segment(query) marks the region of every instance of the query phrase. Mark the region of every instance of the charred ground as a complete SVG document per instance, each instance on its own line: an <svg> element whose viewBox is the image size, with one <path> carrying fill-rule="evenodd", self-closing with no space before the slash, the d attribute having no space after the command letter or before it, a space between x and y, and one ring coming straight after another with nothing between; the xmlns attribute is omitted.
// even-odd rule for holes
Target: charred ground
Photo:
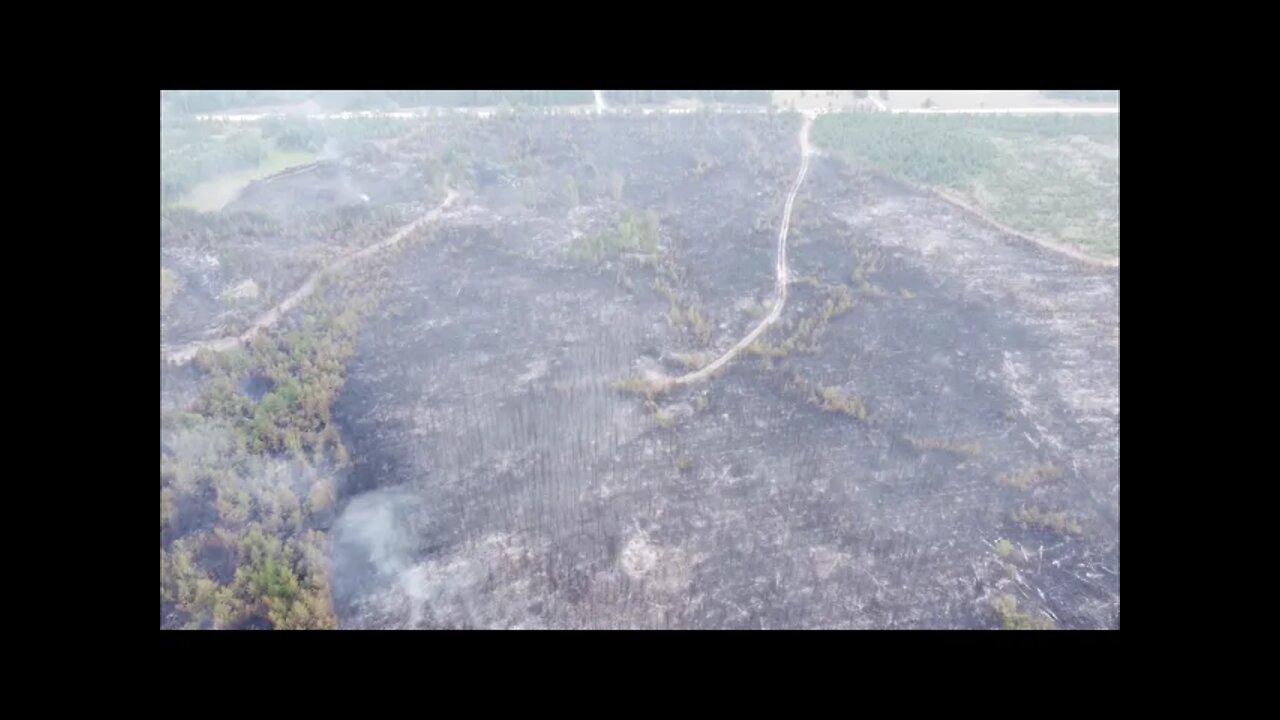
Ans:
<svg viewBox="0 0 1280 720"><path fill-rule="evenodd" d="M693 152L643 150L644 124L585 122L570 137L595 161L586 167L569 154L548 166L586 182L594 172L627 178L621 195L568 213L504 209L499 195L476 200L487 208L406 257L388 292L386 312L366 325L336 413L355 460L347 510L335 525L335 588L338 616L354 627L988 627L1005 621L993 607L1012 594L1025 614L1052 613L1060 627L1107 627L1118 608L1117 276L1080 269L976 226L948 206L876 176L849 174L833 159L818 160L795 212L791 257L796 283L783 322L750 354L704 385L649 400L617 389L647 367L678 373L742 334L767 300L782 179L798 165L798 151L783 132L768 145L778 172L760 172L748 158L738 122L722 119L676 125ZM584 264L572 260L573 234L607 221L612 205L658 210L662 227L659 251Z"/></svg>

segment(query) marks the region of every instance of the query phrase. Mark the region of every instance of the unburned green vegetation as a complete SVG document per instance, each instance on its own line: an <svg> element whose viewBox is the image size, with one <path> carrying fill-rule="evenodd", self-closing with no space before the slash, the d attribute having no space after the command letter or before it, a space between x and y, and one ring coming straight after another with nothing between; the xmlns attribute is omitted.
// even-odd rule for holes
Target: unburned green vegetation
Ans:
<svg viewBox="0 0 1280 720"><path fill-rule="evenodd" d="M1000 484L1026 491L1041 481L1063 477L1063 470L1052 464L1041 464L1002 476L998 479Z"/></svg>
<svg viewBox="0 0 1280 720"><path fill-rule="evenodd" d="M860 399L845 395L838 387L820 387L816 391L821 403L820 408L826 412L840 413L854 417L864 422L867 418L867 409Z"/></svg>
<svg viewBox="0 0 1280 720"><path fill-rule="evenodd" d="M904 441L917 452L940 451L964 457L975 457L981 454L981 446L975 442L962 442L954 440L938 438L926 438L911 436L904 436Z"/></svg>
<svg viewBox="0 0 1280 720"><path fill-rule="evenodd" d="M823 116L815 124L813 131L814 140L817 144L884 171L903 176L912 181L926 184L954 186L969 180L995 166L998 159L997 147L984 134L974 131L957 131L956 123L949 118L920 117L869 113Z"/></svg>
<svg viewBox="0 0 1280 720"><path fill-rule="evenodd" d="M221 174L237 172L257 167L271 152L271 147L263 142L260 132L255 129L241 129L231 126L187 120L189 121L162 124L160 189L162 205L180 200L200 184Z"/></svg>
<svg viewBox="0 0 1280 720"><path fill-rule="evenodd" d="M671 387L668 381L650 378L631 377L612 383L613 388L624 393L636 395L643 397L648 401L652 401L657 397L668 391Z"/></svg>
<svg viewBox="0 0 1280 720"><path fill-rule="evenodd" d="M247 347L222 353L201 352L194 362L202 376L200 393L188 412L162 412L161 495L161 599L187 628L273 627L279 629L336 628L329 592L327 529L337 496L336 477L350 462L330 410L342 383L361 320L375 307L381 279L391 268L385 257L344 276L329 279L282 324L257 336Z"/></svg>
<svg viewBox="0 0 1280 720"><path fill-rule="evenodd" d="M758 339L746 348L747 354L771 358L786 357L796 352L812 354L818 350L821 337L831 321L850 311L857 303L850 288L843 285L827 286L814 279L808 278L799 281L803 284L810 284L824 293L825 297L815 313L807 315L789 325L790 333L780 344L774 345L763 339Z"/></svg>
<svg viewBox="0 0 1280 720"><path fill-rule="evenodd" d="M667 319L671 327L685 329L701 347L707 347L711 341L712 326L697 303L685 298L669 284L669 278L660 272L653 282L652 288L667 300L669 305ZM707 363L706 359L700 355L689 354L682 357L682 362L687 369L696 369Z"/></svg>
<svg viewBox="0 0 1280 720"><path fill-rule="evenodd" d="M1064 115L1014 116L990 115L954 115L934 116L863 113L824 116L814 124L814 141L856 165L880 171L924 185L952 191L970 205L1013 228L1069 244L1103 257L1116 257L1119 251L1119 122L1115 116Z"/></svg>
<svg viewBox="0 0 1280 720"><path fill-rule="evenodd" d="M1012 595L1006 594L994 598L991 602L991 607L996 613L1004 630L1053 630L1055 626L1054 622L1046 617L1038 617L1018 610L1017 599Z"/></svg>
<svg viewBox="0 0 1280 720"><path fill-rule="evenodd" d="M316 159L315 153L303 151L280 151L276 150L264 155L256 165L239 170L222 174L194 185L179 201L180 206L204 212L218 210L232 201L240 191L249 186L253 181L267 178L290 168L305 165Z"/></svg>
<svg viewBox="0 0 1280 720"><path fill-rule="evenodd" d="M1007 538L1000 538L995 545L996 552L1002 559L1010 557L1014 552L1014 546Z"/></svg>
<svg viewBox="0 0 1280 720"><path fill-rule="evenodd" d="M871 282L870 277L883 269L884 263L882 256L877 252L855 252L855 267L851 278L855 286L863 296L876 298L883 297L887 294L878 286Z"/></svg>
<svg viewBox="0 0 1280 720"><path fill-rule="evenodd" d="M245 127L232 122L200 121L183 117L163 118L161 128L161 206L176 203L201 211L213 211L221 208L251 182L315 160L326 143L326 131L320 123L301 120L272 119L259 125Z"/></svg>
<svg viewBox="0 0 1280 720"><path fill-rule="evenodd" d="M659 219L655 213L640 213L628 210L616 225L594 233L582 235L574 240L569 251L574 259L595 264L624 252L655 253L659 247Z"/></svg>
<svg viewBox="0 0 1280 720"><path fill-rule="evenodd" d="M1066 511L1050 512L1037 507L1028 507L1024 506L1014 511L1012 515L1013 520L1024 527L1053 532L1063 536L1072 535L1079 535L1083 532L1081 527Z"/></svg>

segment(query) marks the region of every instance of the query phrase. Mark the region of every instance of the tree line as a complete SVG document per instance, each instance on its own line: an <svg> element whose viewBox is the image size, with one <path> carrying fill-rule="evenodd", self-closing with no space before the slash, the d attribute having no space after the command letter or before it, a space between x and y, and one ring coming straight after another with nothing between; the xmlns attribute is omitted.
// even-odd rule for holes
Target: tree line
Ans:
<svg viewBox="0 0 1280 720"><path fill-rule="evenodd" d="M400 108L425 107L544 106L587 105L595 101L591 90L375 90L329 91L187 90L162 92L161 99L168 113L183 114L211 113L234 109L296 104L314 100L323 110L340 111L392 110Z"/></svg>
<svg viewBox="0 0 1280 720"><path fill-rule="evenodd" d="M772 101L772 91L766 90L617 90L602 92L607 103L615 105L665 104L679 100L696 100L706 103L741 104L748 105L769 105Z"/></svg>
<svg viewBox="0 0 1280 720"><path fill-rule="evenodd" d="M920 183L951 186L960 185L991 169L999 162L1000 153L991 136L1021 136L1062 137L1082 135L1104 142L1118 142L1118 122L1115 117L1059 114L1027 116L982 115L937 117L867 113L824 116L817 121L813 130L815 142L864 164Z"/></svg>
<svg viewBox="0 0 1280 720"><path fill-rule="evenodd" d="M1119 90L1049 90L1041 92L1048 98L1080 101L1085 102L1119 102Z"/></svg>

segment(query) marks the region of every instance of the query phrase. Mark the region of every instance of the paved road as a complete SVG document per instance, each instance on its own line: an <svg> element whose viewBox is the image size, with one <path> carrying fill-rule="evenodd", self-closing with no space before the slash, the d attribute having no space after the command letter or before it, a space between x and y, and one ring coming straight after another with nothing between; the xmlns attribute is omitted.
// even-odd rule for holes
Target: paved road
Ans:
<svg viewBox="0 0 1280 720"><path fill-rule="evenodd" d="M947 109L929 108L903 108L889 110L894 114L1000 114L1023 115L1046 114L1073 114L1118 115L1120 111L1118 107L1033 107L1029 108L957 108Z"/></svg>

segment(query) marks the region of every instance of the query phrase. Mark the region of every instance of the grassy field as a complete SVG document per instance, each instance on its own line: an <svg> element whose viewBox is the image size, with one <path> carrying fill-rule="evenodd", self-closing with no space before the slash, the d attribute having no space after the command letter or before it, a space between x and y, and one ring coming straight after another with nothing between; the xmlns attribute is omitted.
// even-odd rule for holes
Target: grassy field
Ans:
<svg viewBox="0 0 1280 720"><path fill-rule="evenodd" d="M1113 258L1119 255L1119 121L1112 116L912 116L877 114L854 114L819 118L813 134L817 144L859 166L875 168L921 184L947 190L998 221L1024 232L1075 247L1098 257Z"/></svg>
<svg viewBox="0 0 1280 720"><path fill-rule="evenodd" d="M312 162L318 157L318 153L302 152L289 152L272 149L257 167L223 174L197 185L177 204L182 207L186 207L204 212L217 211L228 203L244 188L255 180L261 179L295 166L302 165Z"/></svg>

